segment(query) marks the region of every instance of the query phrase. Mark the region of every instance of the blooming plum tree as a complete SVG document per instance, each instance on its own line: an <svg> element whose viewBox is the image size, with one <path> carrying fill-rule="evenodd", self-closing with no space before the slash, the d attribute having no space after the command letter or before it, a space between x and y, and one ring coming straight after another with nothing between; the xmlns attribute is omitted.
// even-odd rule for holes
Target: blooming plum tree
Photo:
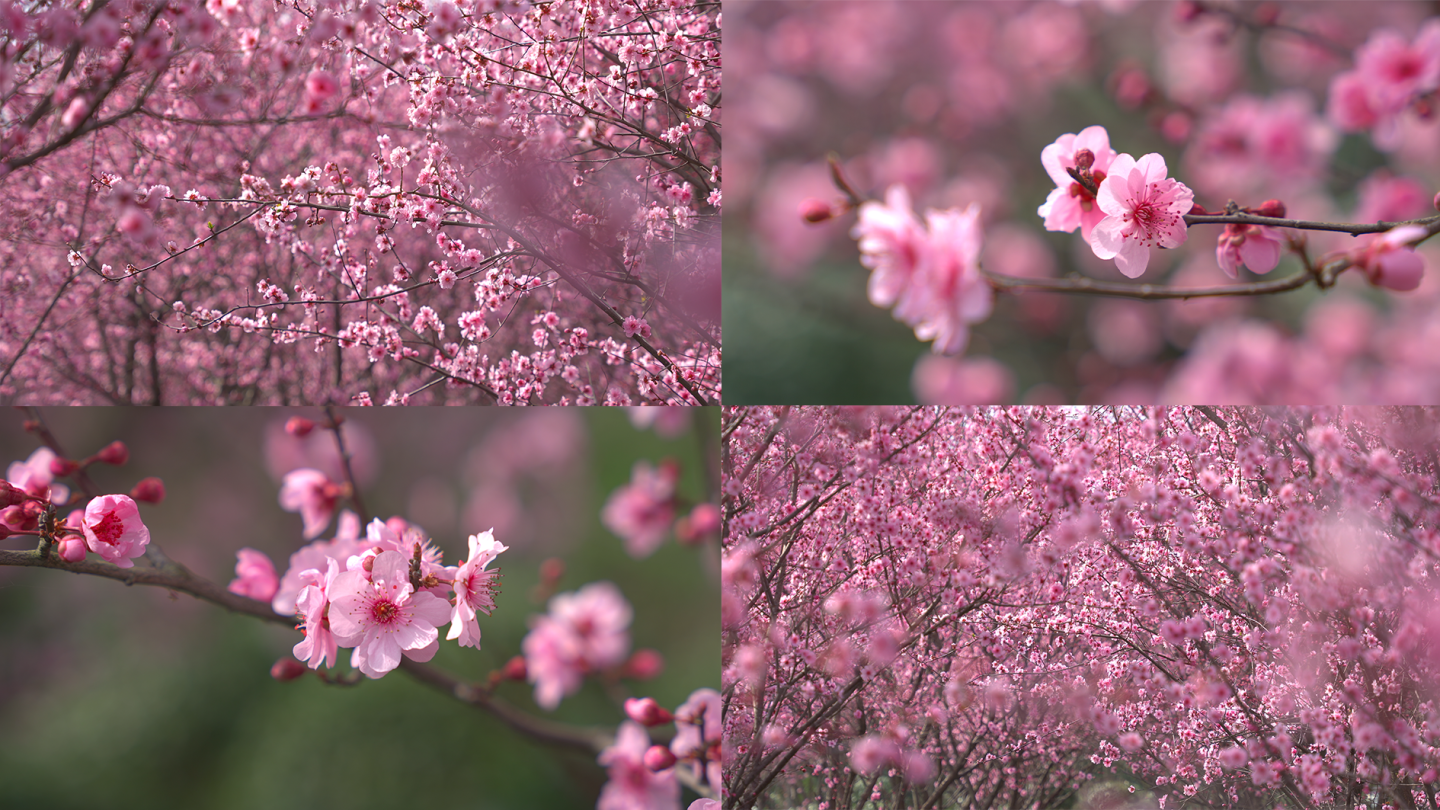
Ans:
<svg viewBox="0 0 1440 810"><path fill-rule="evenodd" d="M270 3L189 0L6 2L0 3L0 345L0 398L63 403L484 403L713 404L719 401L720 4L641 0L538 3L490 0L432 3L343 0Z"/></svg>
<svg viewBox="0 0 1440 810"><path fill-rule="evenodd" d="M94 466L127 464L129 451L118 441L85 459L72 460L35 410L25 426L45 444L26 461L10 464L0 488L0 539L33 543L31 550L0 549L0 565L54 568L188 593L240 614L296 629L304 636L270 671L279 682L311 676L327 684L352 685L400 670L456 700L479 708L533 743L586 755L610 774L604 787L597 767L591 791L600 808L678 809L686 790L694 803L719 796L720 776L720 693L703 686L667 704L628 689L660 676L666 660L654 649L631 649L636 609L615 582L600 580L557 595L565 567L558 558L545 561L530 601L548 604L548 612L531 616L528 631L512 632L504 615L515 615L520 598L501 598L497 558L514 556L493 529L469 536L467 557L457 565L446 565L440 544L415 523L401 517L366 519L361 483L352 474L372 462L351 455L363 446L339 409L329 409L321 421L291 419L275 438L279 445L306 443L306 453L277 449L272 460L311 458L317 466L345 471L338 483L317 469L275 470L284 508L302 512L304 544L292 553L282 575L264 551L240 548L228 589L199 575L167 556L146 524L133 494L155 504L153 482L126 494L104 494L89 473ZM619 716L608 729L560 722L542 715L577 697L587 684L600 684ZM480 652L484 625L485 652L512 647L487 676L454 673L435 659L447 640ZM573 458L583 437L573 425L568 439L549 409L540 418L551 458ZM667 499L672 506L685 505L693 484L680 485L681 461L667 458L661 465L675 473ZM533 711L502 694L527 680L535 685ZM479 459L491 470L513 463L494 442ZM715 551L716 530L683 543L702 554ZM672 434L692 433L703 443L716 441L714 431L671 426ZM681 513L671 508L657 534L663 542ZM327 458L307 443L326 437L333 441ZM525 438L524 419L506 434ZM702 598L676 611L705 610ZM333 514L338 514L333 537L323 537ZM516 523L496 508L507 533ZM702 449L701 458L716 460L719 452ZM717 471L702 475L714 489ZM344 670L340 651L351 650ZM323 516L310 511L321 501Z"/></svg>
<svg viewBox="0 0 1440 810"><path fill-rule="evenodd" d="M1440 439L1434 412L1416 409L950 409L894 408L741 408L725 410L723 606L726 807L1061 807L1097 779L1140 789L1151 807L1435 807L1440 769L1439 645L1440 503L1434 458Z"/></svg>

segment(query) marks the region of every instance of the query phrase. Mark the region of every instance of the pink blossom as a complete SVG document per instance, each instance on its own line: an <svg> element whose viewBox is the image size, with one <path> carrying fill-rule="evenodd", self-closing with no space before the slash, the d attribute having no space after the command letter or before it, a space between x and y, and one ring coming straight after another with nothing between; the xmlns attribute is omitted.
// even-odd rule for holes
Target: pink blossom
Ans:
<svg viewBox="0 0 1440 810"><path fill-rule="evenodd" d="M1166 163L1161 155L1153 153L1144 156L1137 161L1127 154L1117 156L1106 179L1100 184L1097 202L1107 217L1094 228L1090 242L1095 255L1103 259L1115 259L1118 269L1129 278L1139 277L1147 268L1151 247L1172 248L1184 243L1188 237L1183 217L1193 206L1193 193L1188 187L1168 177Z"/></svg>
<svg viewBox="0 0 1440 810"><path fill-rule="evenodd" d="M601 582L588 585L577 592L560 594L550 599L548 615L532 617L530 631L522 642L528 679L536 684L535 699L538 705L553 711L563 696L577 692L585 674L622 664L629 649L628 627L632 618L632 609L613 583Z"/></svg>
<svg viewBox="0 0 1440 810"><path fill-rule="evenodd" d="M150 539L149 531L140 518L136 502L126 495L106 495L92 500L85 509L82 527L88 548L122 569L133 567L131 559L142 556Z"/></svg>
<svg viewBox="0 0 1440 810"><path fill-rule="evenodd" d="M336 576L328 591L331 604L328 616L338 645L355 647L350 663L370 678L379 678L399 665L402 653L418 661L430 660L438 646L438 627L450 619L449 604L427 591L415 591L409 580L409 563L403 555L395 551L384 551L375 556L370 577L361 569L348 570Z"/></svg>
<svg viewBox="0 0 1440 810"><path fill-rule="evenodd" d="M318 69L311 72L306 78L305 87L307 101L320 104L335 96L339 89L338 83L334 75L327 71Z"/></svg>
<svg viewBox="0 0 1440 810"><path fill-rule="evenodd" d="M683 434L690 425L690 408L669 406L631 406L627 411L631 424L638 430L653 428L658 435L667 438L674 438Z"/></svg>
<svg viewBox="0 0 1440 810"><path fill-rule="evenodd" d="M912 389L921 405L969 405L1002 403L1012 398L1015 387L1014 374L1004 365L995 359L987 357L953 358L930 354L919 357L912 372L911 381Z"/></svg>
<svg viewBox="0 0 1440 810"><path fill-rule="evenodd" d="M1127 732L1120 735L1117 740L1119 747L1128 752L1134 752L1140 750L1144 745L1144 740L1142 736L1135 732Z"/></svg>
<svg viewBox="0 0 1440 810"><path fill-rule="evenodd" d="M263 553L250 548L242 548L237 552L236 577L227 587L230 592L261 601L268 602L272 600L278 590L279 580L273 564L269 557Z"/></svg>
<svg viewBox="0 0 1440 810"><path fill-rule="evenodd" d="M1372 284L1399 291L1407 291L1417 289L1425 271L1423 259L1414 251L1412 244L1426 235L1426 229L1419 225L1407 225L1395 228L1380 235L1352 252L1352 257L1356 265L1365 271Z"/></svg>
<svg viewBox="0 0 1440 810"><path fill-rule="evenodd" d="M602 509L601 519L605 526L625 541L627 552L633 557L639 559L647 557L655 551L664 540L675 518L675 486L680 472L675 464L662 464L658 469L645 461L639 461L633 466L631 482L612 493Z"/></svg>
<svg viewBox="0 0 1440 810"><path fill-rule="evenodd" d="M978 261L981 245L979 205L973 203L965 210L927 211L926 218L929 234L910 285L904 292L894 311L895 317L913 326L917 339L933 342L932 351L942 354L957 354L963 351L968 341L968 324L983 320L989 316L993 302L993 291L980 273Z"/></svg>
<svg viewBox="0 0 1440 810"><path fill-rule="evenodd" d="M1418 98L1440 87L1440 20L1432 19L1423 26L1413 43L1408 43L1402 35L1392 30L1377 30L1355 53L1355 69L1337 75L1331 82L1327 114L1335 125L1345 131L1371 130L1374 143L1382 149L1393 149L1399 142L1398 116Z"/></svg>
<svg viewBox="0 0 1440 810"><path fill-rule="evenodd" d="M317 569L307 569L299 575L306 584L296 600L296 607L303 625L304 639L293 647L293 653L296 658L305 662L314 670L323 664L329 668L338 664L338 645L330 626L328 613L330 588L340 571L339 566L334 559L327 559L324 573Z"/></svg>
<svg viewBox="0 0 1440 810"><path fill-rule="evenodd" d="M669 711L665 709L652 697L630 698L626 700L624 706L626 714L630 719L647 727L665 724L673 721L674 717Z"/></svg>
<svg viewBox="0 0 1440 810"><path fill-rule="evenodd" d="M628 720L620 725L615 742L598 756L600 764L607 766L609 779L602 789L596 810L674 810L680 800L680 788L673 770L652 771L645 763L645 756L651 744L643 726Z"/></svg>
<svg viewBox="0 0 1440 810"><path fill-rule="evenodd" d="M909 194L905 187L897 184L888 188L884 204L872 201L861 204L858 221L850 233L858 242L862 265L872 270L867 286L867 293L872 304L879 307L892 307L910 283L920 261L926 240L925 232L912 210Z"/></svg>
<svg viewBox="0 0 1440 810"><path fill-rule="evenodd" d="M634 338L637 334L647 339L651 333L650 326L646 321L635 316L631 315L624 318L622 324L622 328L627 338Z"/></svg>
<svg viewBox="0 0 1440 810"><path fill-rule="evenodd" d="M1394 222L1425 216L1430 203L1430 195L1423 184L1411 177L1395 177L1383 169L1372 173L1361 182L1357 190L1359 199L1353 221L1362 223L1383 222Z"/></svg>
<svg viewBox="0 0 1440 810"><path fill-rule="evenodd" d="M694 691L686 701L675 712L676 735L670 745L670 749L678 760L692 764L698 778L703 776L712 786L720 787L721 782L719 744L722 732L721 695L714 689L702 688Z"/></svg>
<svg viewBox="0 0 1440 810"><path fill-rule="evenodd" d="M486 571L486 566L508 548L494 539L492 530L469 536L469 557L459 568L454 577L455 600L447 640L457 639L460 646L472 646L479 650L481 634L476 615L477 611L489 616L495 607L494 594L498 586L499 571Z"/></svg>
<svg viewBox="0 0 1440 810"><path fill-rule="evenodd" d="M894 741L887 738L872 736L865 736L852 743L850 754L850 762L853 769L865 775L872 775L885 765L897 761L900 757L900 750Z"/></svg>
<svg viewBox="0 0 1440 810"><path fill-rule="evenodd" d="M1116 155L1109 143L1108 133L1103 126L1096 125L1085 128L1078 134L1066 133L1042 150L1041 160L1045 170L1057 187L1049 195L1037 213L1044 218L1046 230L1072 232L1079 226L1083 238L1089 242L1094 227L1106 217L1088 190L1068 173L1067 169L1081 170L1081 160L1097 186L1104 180ZM1081 152L1088 153L1082 159Z"/></svg>
<svg viewBox="0 0 1440 810"><path fill-rule="evenodd" d="M1240 224L1228 224L1219 238L1216 253L1218 266L1232 278L1237 278L1239 265L1243 265L1253 272L1259 274L1267 273L1277 266L1281 255L1282 235L1277 229L1267 226Z"/></svg>
<svg viewBox="0 0 1440 810"><path fill-rule="evenodd" d="M340 486L331 481L324 473L314 469L302 468L285 474L279 498L281 507L287 511L300 513L303 521L305 540L313 539L324 531L334 513L341 491Z"/></svg>

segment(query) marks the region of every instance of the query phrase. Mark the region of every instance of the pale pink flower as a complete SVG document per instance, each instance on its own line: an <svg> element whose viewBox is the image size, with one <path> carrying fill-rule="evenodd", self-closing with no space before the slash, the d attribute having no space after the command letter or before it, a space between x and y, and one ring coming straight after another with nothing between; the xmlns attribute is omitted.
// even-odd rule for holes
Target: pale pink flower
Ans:
<svg viewBox="0 0 1440 810"><path fill-rule="evenodd" d="M1238 277L1238 268L1242 264L1256 274L1267 273L1279 264L1283 236L1280 231L1268 226L1237 224L1228 224L1217 241L1217 261L1221 269L1232 278Z"/></svg>
<svg viewBox="0 0 1440 810"><path fill-rule="evenodd" d="M867 775L873 775L882 767L900 759L900 750L894 741L887 738L872 736L866 736L855 741L851 748L850 755L851 766L855 771Z"/></svg>
<svg viewBox="0 0 1440 810"><path fill-rule="evenodd" d="M648 557L662 544L675 518L674 489L680 472L674 464L663 464L657 469L644 460L633 465L631 482L612 493L602 509L601 519L605 526L625 541L627 552L633 557L639 559Z"/></svg>
<svg viewBox="0 0 1440 810"><path fill-rule="evenodd" d="M1174 248L1187 240L1186 226L1182 218L1193 206L1193 192L1182 183L1167 177L1167 168L1162 155L1151 153L1136 161L1128 154L1120 154L1111 165L1111 172L1100 186L1096 201L1107 216L1093 231L1090 243L1095 255L1103 259L1115 259L1118 269L1129 278L1136 278L1146 270L1151 247Z"/></svg>
<svg viewBox="0 0 1440 810"><path fill-rule="evenodd" d="M438 646L438 626L450 620L450 608L445 601L426 591L415 591L409 580L409 562L400 552L384 551L375 556L369 580L363 568L348 570L336 576L328 591L331 604L328 612L331 628L339 645L355 648L350 663L370 678L379 678L399 665L402 654L419 661L429 660Z"/></svg>
<svg viewBox="0 0 1440 810"><path fill-rule="evenodd" d="M311 569L324 570L328 559L333 559L344 569L347 560L371 548L375 545L359 538L359 522L353 512L345 510L339 519L339 530L335 539L314 541L298 550L290 556L287 569L280 581L279 588L271 603L273 611L282 615L295 613L297 598L307 583L302 577L303 572Z"/></svg>
<svg viewBox="0 0 1440 810"><path fill-rule="evenodd" d="M268 603L273 599L279 589L279 580L274 566L268 555L250 548L242 548L237 552L236 577L227 588L230 592Z"/></svg>
<svg viewBox="0 0 1440 810"><path fill-rule="evenodd" d="M852 228L851 236L858 241L862 265L872 270L867 287L868 298L877 307L889 307L895 304L915 273L927 240L925 232L912 210L908 190L898 183L888 189L884 204L872 201L861 204L857 224Z"/></svg>
<svg viewBox="0 0 1440 810"><path fill-rule="evenodd" d="M47 498L53 503L63 503L69 499L69 489L66 485L54 484L54 476L51 470L51 464L57 457L53 451L46 447L37 448L24 462L12 462L7 468L5 478L9 483L31 495Z"/></svg>
<svg viewBox="0 0 1440 810"><path fill-rule="evenodd" d="M92 500L85 509L82 526L88 548L122 569L133 567L132 558L142 556L150 539L149 531L140 518L136 502L126 495L106 495Z"/></svg>
<svg viewBox="0 0 1440 810"><path fill-rule="evenodd" d="M538 705L553 711L563 696L576 692L586 674L623 663L630 644L627 630L633 615L631 607L611 582L589 584L577 592L560 594L550 600L548 614L531 618L531 630L522 642L528 680L536 684L535 699Z"/></svg>
<svg viewBox="0 0 1440 810"><path fill-rule="evenodd" d="M447 640L458 640L459 645L480 648L481 633L476 616L477 611L489 616L495 607L494 594L498 586L499 571L486 571L486 566L508 548L494 539L492 530L469 536L469 556L455 574L454 583L455 600Z"/></svg>
<svg viewBox="0 0 1440 810"><path fill-rule="evenodd" d="M626 720L620 726L614 743L599 755L598 762L608 768L609 779L602 789L596 810L674 810L680 800L680 788L673 770L652 771L645 763L645 755L650 746L649 738L643 727L632 721Z"/></svg>
<svg viewBox="0 0 1440 810"><path fill-rule="evenodd" d="M1094 226L1105 218L1105 213L1096 205L1095 198L1078 182L1068 174L1067 169L1080 169L1080 163L1076 157L1083 151L1089 154L1084 160L1097 185L1104 180L1116 155L1109 143L1108 133L1103 126L1096 125L1085 128L1079 134L1066 133L1042 150L1041 160L1046 172L1057 186L1037 212L1045 221L1046 230L1072 232L1079 226L1083 238L1089 242Z"/></svg>
<svg viewBox="0 0 1440 810"><path fill-rule="evenodd" d="M1368 176L1357 186L1358 202L1353 221L1364 223L1401 221L1425 216L1431 202L1430 193L1418 180L1408 177L1396 177L1382 168Z"/></svg>
<svg viewBox="0 0 1440 810"><path fill-rule="evenodd" d="M307 569L299 575L306 584L296 601L296 607L303 626L305 638L294 646L293 653L297 659L304 661L314 670L323 664L330 668L338 664L338 645L330 626L328 614L329 603L329 589L341 570L335 559L327 559L324 573L317 569Z"/></svg>
<svg viewBox="0 0 1440 810"><path fill-rule="evenodd" d="M1352 257L1356 265L1365 271L1373 285L1400 291L1417 289L1424 274L1424 263L1411 244L1425 236L1426 229L1419 225L1408 225L1395 228L1380 235L1352 252Z"/></svg>
<svg viewBox="0 0 1440 810"><path fill-rule="evenodd" d="M1128 752L1132 752L1140 750L1144 745L1144 740L1142 736L1135 732L1127 732L1120 735L1117 740L1119 747Z"/></svg>
<svg viewBox="0 0 1440 810"><path fill-rule="evenodd" d="M925 341L933 340L932 351L941 354L957 354L963 351L968 341L968 324L986 319L992 310L993 291L980 272L978 261L982 239L979 225L980 207L973 203L965 210L927 211L926 218L929 234L910 285L904 292L894 311L894 316L912 326L918 339Z"/></svg>
<svg viewBox="0 0 1440 810"><path fill-rule="evenodd" d="M334 513L341 491L340 486L329 479L324 473L314 469L303 468L290 471L284 477L279 498L281 507L287 511L301 513L304 527L303 537L308 540L315 538L324 531Z"/></svg>
<svg viewBox="0 0 1440 810"><path fill-rule="evenodd" d="M902 769L905 780L913 784L920 784L927 783L933 780L937 771L937 766L931 757L920 751L908 751L902 756Z"/></svg>
<svg viewBox="0 0 1440 810"><path fill-rule="evenodd" d="M1355 53L1355 69L1337 75L1331 83L1326 114L1336 126L1345 131L1371 130L1374 143L1382 149L1393 149L1399 142L1399 117L1417 98L1440 87L1440 20L1432 19L1423 26L1413 43L1408 43L1402 35L1392 30L1377 30Z"/></svg>

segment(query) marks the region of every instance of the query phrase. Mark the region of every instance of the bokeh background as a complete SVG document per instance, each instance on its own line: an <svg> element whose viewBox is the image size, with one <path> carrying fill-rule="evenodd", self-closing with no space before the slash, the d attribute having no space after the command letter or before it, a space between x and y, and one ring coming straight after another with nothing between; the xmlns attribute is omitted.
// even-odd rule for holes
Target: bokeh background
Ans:
<svg viewBox="0 0 1440 810"><path fill-rule="evenodd" d="M1388 26L1409 40L1438 5L1427 2L1210 2L1199 4L1121 0L976 2L755 2L725 3L728 111L725 163L724 286L727 404L915 402L917 364L926 361L930 402L1017 401L1028 403L1198 401L1429 401L1440 397L1435 365L1409 347L1415 335L1435 329L1440 253L1423 248L1431 273L1415 293L1393 294L1372 287L1353 271L1329 292L1310 288L1266 298L1152 302L1037 293L999 296L992 317L974 328L964 358L943 361L865 296L866 271L849 234L855 214L810 226L797 213L805 198L840 201L824 161L833 152L860 194L878 200L890 184L904 183L919 209L983 205L984 268L1008 275L1124 279L1074 234L1046 232L1036 211L1053 187L1040 162L1041 150L1062 134L1104 124L1116 152L1163 154L1173 176L1196 189L1196 201L1215 211L1232 198L1245 207L1281 197L1292 217L1336 221L1370 221L1427 216L1440 181L1440 117L1404 113L1396 146L1382 152L1367 134L1342 134L1323 119L1329 84L1371 32ZM1219 226L1201 226L1180 249L1154 252L1142 281L1198 288L1233 283L1215 263ZM1185 368L1181 360L1207 340L1238 356L1231 371ZM1311 256L1354 244L1348 236L1310 233ZM1289 256L1266 279L1302 272L1298 260ZM1242 95L1264 108L1259 116L1234 104Z"/></svg>
<svg viewBox="0 0 1440 810"><path fill-rule="evenodd" d="M440 695L399 672L352 687L328 686L311 677L280 684L268 671L300 638L298 633L163 590L44 569L0 568L0 808L271 808L437 806L477 808L592 807L606 774L590 757L552 750L515 734L483 712ZM634 428L622 409L554 409L521 413L426 408L407 411L345 410L366 506L376 516L402 515L426 528L452 565L464 559L467 535L492 527L510 549L497 560L503 582L494 616L482 621L482 651L443 642L433 665L479 681L519 652L529 616L546 611L537 589L541 561L556 556L566 564L560 592L601 580L615 581L634 608L631 647L659 649L666 665L657 679L605 687L592 681L550 715L534 706L531 684L505 683L498 696L540 716L613 729L623 718L622 697L651 695L671 709L702 685L718 688L718 551L713 540L697 551L669 542L648 559L634 560L598 520L605 497L629 480L634 461L674 458L683 466L678 492L691 503L713 498L717 411L694 409L687 429L672 438ZM140 506L154 541L179 563L224 585L232 578L236 550L247 545L268 553L282 573L289 555L302 545L300 516L282 511L277 500L282 469L334 441L320 429L305 444L283 433L288 416L321 417L314 409L42 409L41 414L68 454L79 459L120 438L130 447L130 462L123 467L93 466L90 474L105 491L125 492L142 477L161 476L168 491L163 504ZM24 460L40 443L22 430L22 411L0 413L0 462ZM11 538L2 547L28 548L29 539Z"/></svg>

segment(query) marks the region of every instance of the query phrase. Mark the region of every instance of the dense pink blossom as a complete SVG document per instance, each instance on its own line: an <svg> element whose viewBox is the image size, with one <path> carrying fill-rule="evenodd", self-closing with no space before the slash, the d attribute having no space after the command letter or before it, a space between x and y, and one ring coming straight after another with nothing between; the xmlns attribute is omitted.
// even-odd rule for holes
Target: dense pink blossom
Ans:
<svg viewBox="0 0 1440 810"><path fill-rule="evenodd" d="M91 500L85 509L82 527L88 548L120 568L133 568L132 559L143 555L150 540L150 533L140 517L136 503L127 495L107 495Z"/></svg>
<svg viewBox="0 0 1440 810"><path fill-rule="evenodd" d="M1080 169L1076 156L1085 151L1083 168L1089 172L1096 185L1103 182L1116 155L1110 145L1108 133L1103 126L1093 125L1076 134L1066 133L1042 150L1041 162L1056 187L1037 212L1044 219L1046 230L1072 232L1079 226L1083 238L1089 242L1094 227L1107 215L1097 204L1094 196L1068 173L1066 169Z"/></svg>
<svg viewBox="0 0 1440 810"><path fill-rule="evenodd" d="M577 592L559 594L550 600L548 614L532 618L530 631L522 642L528 680L536 684L535 701L542 707L553 710L563 697L578 691L585 675L622 664L630 645L628 627L632 618L632 610L616 586L607 581L586 585Z"/></svg>
<svg viewBox="0 0 1440 810"><path fill-rule="evenodd" d="M237 562L235 568L236 577L227 588L230 592L265 602L270 602L277 593L279 586L279 579L273 564L268 555L250 548L242 548L237 553Z"/></svg>
<svg viewBox="0 0 1440 810"><path fill-rule="evenodd" d="M455 573L454 586L455 600L447 639L456 640L462 646L480 647L481 632L478 625L477 612L489 615L495 607L494 594L498 587L499 570L489 571L485 569L497 556L509 548L494 539L492 530L469 536L469 556Z"/></svg>
<svg viewBox="0 0 1440 810"><path fill-rule="evenodd" d="M596 810L674 810L678 805L681 790L673 770L652 771L645 763L645 755L650 746L648 736L643 727L629 719L620 725L614 744L601 753L599 763L607 766L609 778L601 792Z"/></svg>
<svg viewBox="0 0 1440 810"><path fill-rule="evenodd" d="M340 646L354 647L351 664L369 677L378 678L400 665L401 654L418 661L428 661L438 648L438 627L450 619L450 606L442 599L424 590L415 591L409 580L409 562L397 551L383 551L376 555L369 576L361 567L338 574L328 588L330 628Z"/></svg>
<svg viewBox="0 0 1440 810"><path fill-rule="evenodd" d="M627 553L638 559L648 557L662 544L675 519L675 486L678 480L679 468L673 464L663 464L658 468L645 461L639 461L633 466L631 482L613 492L602 509L601 518L605 526L625 541Z"/></svg>
<svg viewBox="0 0 1440 810"><path fill-rule="evenodd" d="M1181 217L1193 208L1193 192L1183 184L1167 176L1167 169L1163 156L1148 153L1137 161L1127 154L1120 154L1111 165L1111 172L1100 185L1096 200L1106 216L1094 229L1090 243L1095 255L1103 259L1114 259L1120 272L1133 279L1144 273L1153 247L1172 248L1184 243L1188 237L1186 226Z"/></svg>

